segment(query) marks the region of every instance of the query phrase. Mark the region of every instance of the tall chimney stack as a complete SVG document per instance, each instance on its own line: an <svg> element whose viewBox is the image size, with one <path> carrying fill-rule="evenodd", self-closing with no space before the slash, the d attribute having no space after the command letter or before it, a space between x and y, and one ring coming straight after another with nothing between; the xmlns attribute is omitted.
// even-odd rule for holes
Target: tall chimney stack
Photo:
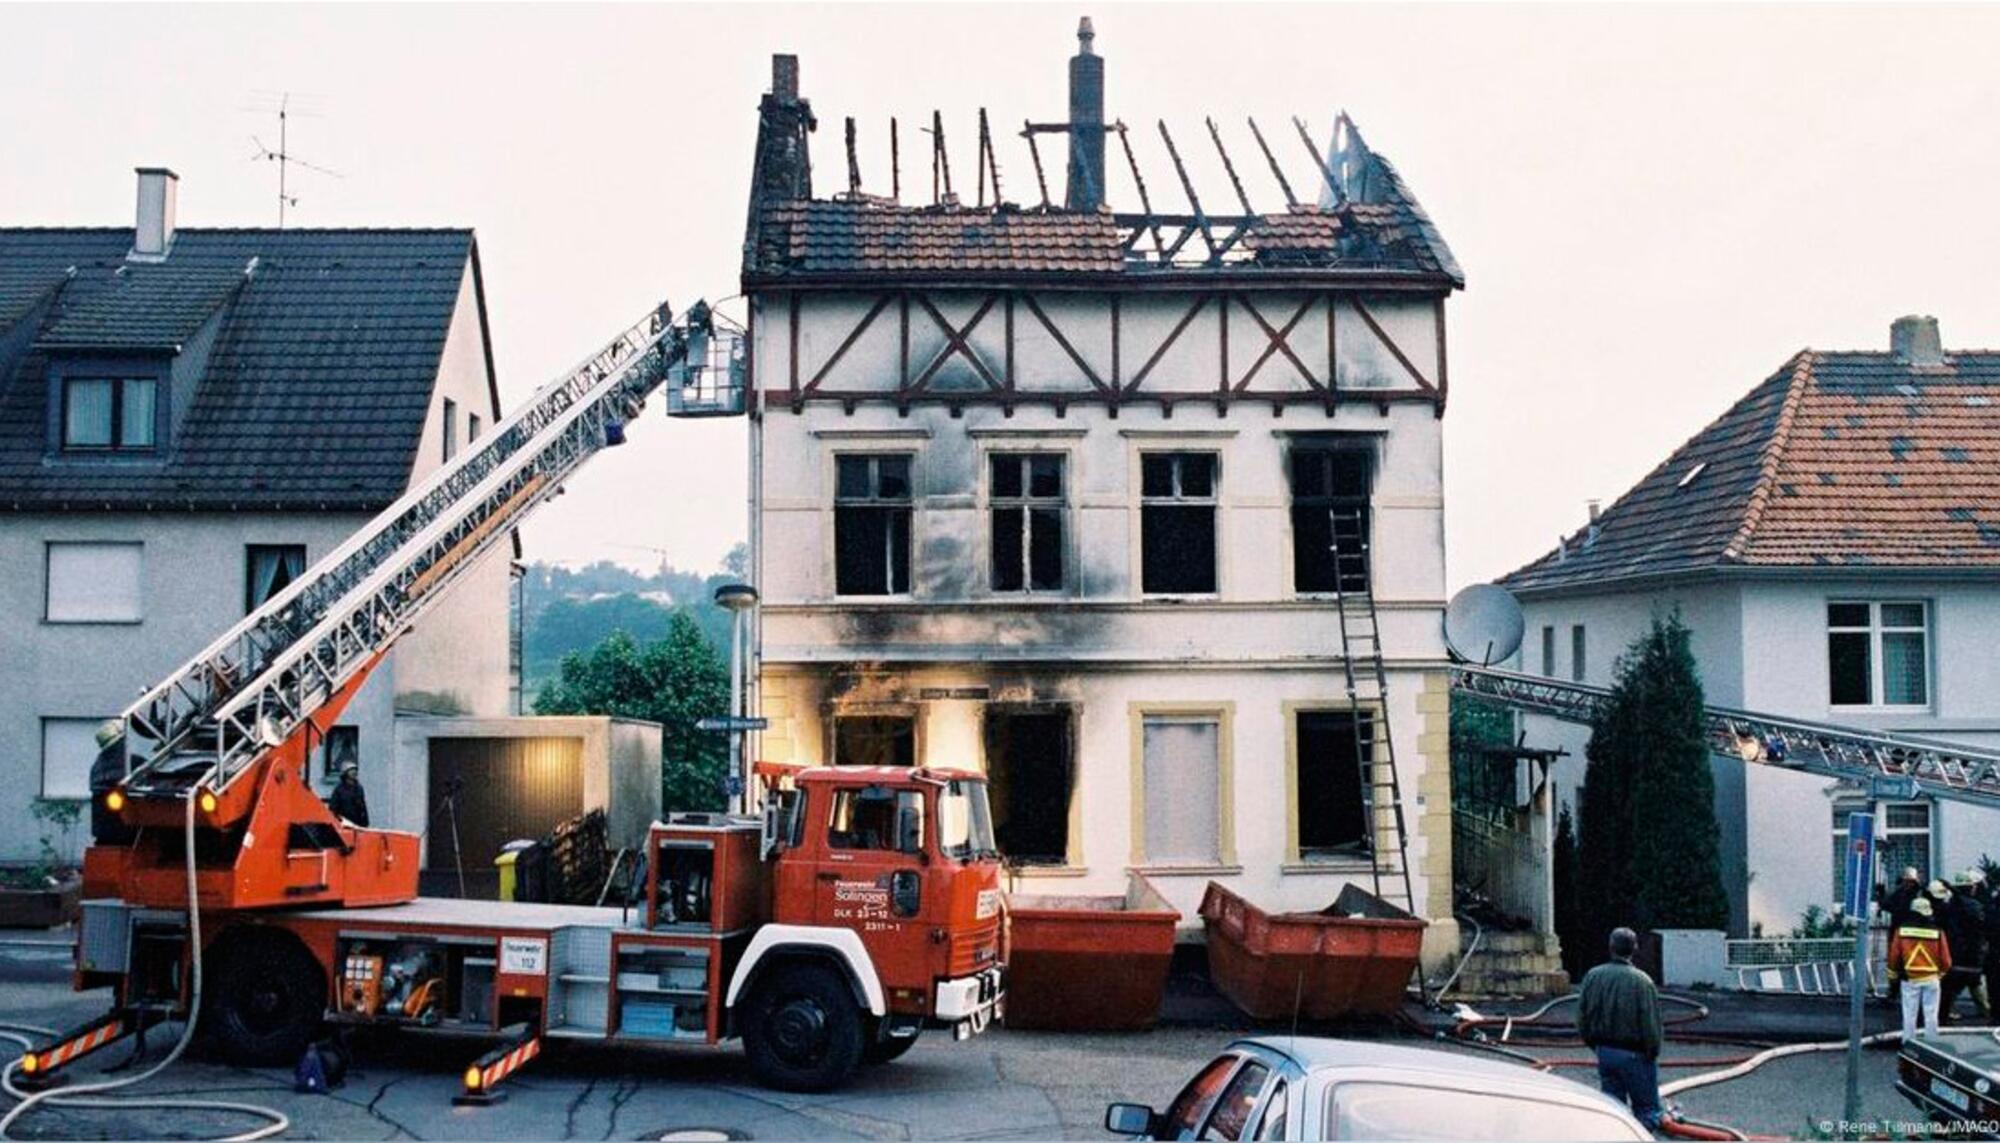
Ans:
<svg viewBox="0 0 2000 1143"><path fill-rule="evenodd" d="M162 260L167 256L176 226L177 175L167 168L137 167L137 202L134 241L129 257L134 260Z"/></svg>
<svg viewBox="0 0 2000 1143"><path fill-rule="evenodd" d="M1069 62L1069 124L1070 154L1065 205L1068 210L1095 211L1104 204L1105 144L1104 96L1104 60L1093 51L1094 31L1090 17L1081 18L1078 33L1079 51Z"/></svg>
<svg viewBox="0 0 2000 1143"><path fill-rule="evenodd" d="M1917 366L1937 366L1945 364L1938 321L1935 317L1911 315L1898 318L1891 325L1891 351L1898 361Z"/></svg>

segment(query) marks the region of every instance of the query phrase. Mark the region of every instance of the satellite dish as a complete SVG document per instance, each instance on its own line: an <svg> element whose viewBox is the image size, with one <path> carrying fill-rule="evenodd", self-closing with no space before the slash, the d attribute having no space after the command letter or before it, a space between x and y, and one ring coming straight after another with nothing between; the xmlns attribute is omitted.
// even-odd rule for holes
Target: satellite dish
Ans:
<svg viewBox="0 0 2000 1143"><path fill-rule="evenodd" d="M1447 646L1456 659L1484 666L1507 660L1519 650L1524 634L1524 617L1519 604L1509 591L1495 584L1474 584L1456 593L1447 605L1444 620L1444 633Z"/></svg>

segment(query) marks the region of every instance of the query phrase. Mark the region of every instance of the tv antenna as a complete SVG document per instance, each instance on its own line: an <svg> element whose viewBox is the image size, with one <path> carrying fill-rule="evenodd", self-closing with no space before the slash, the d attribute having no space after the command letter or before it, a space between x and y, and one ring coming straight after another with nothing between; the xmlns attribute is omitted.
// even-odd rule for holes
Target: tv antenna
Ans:
<svg viewBox="0 0 2000 1143"><path fill-rule="evenodd" d="M288 138L289 120L294 117L318 117L316 112L292 109L292 92L277 93L275 107L245 109L275 114L277 119L278 141L275 151L254 134L250 138L257 149L252 161L276 162L278 171L278 228L284 228L288 208L297 207L299 199L289 191L289 168L295 165L304 169L335 178L344 178L339 172L306 160L290 152Z"/></svg>

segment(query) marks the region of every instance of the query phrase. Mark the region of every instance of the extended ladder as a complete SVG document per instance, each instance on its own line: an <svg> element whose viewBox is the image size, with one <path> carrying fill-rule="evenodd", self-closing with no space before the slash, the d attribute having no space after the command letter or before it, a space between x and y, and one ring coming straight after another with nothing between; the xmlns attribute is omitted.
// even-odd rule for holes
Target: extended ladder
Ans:
<svg viewBox="0 0 2000 1143"><path fill-rule="evenodd" d="M316 710L357 680L422 613L583 462L607 445L616 445L652 390L676 372L689 384L712 349L709 310L699 303L677 323L662 304L527 402L125 710L129 794L177 796L213 772L205 787L220 791L306 722Z"/></svg>
<svg viewBox="0 0 2000 1143"><path fill-rule="evenodd" d="M1330 509L1335 597L1342 647L1341 660L1355 743L1355 755L1361 766L1375 896L1384 897L1385 882L1411 914L1417 913L1408 866L1406 822L1394 749L1388 721L1388 686L1380 636L1379 619L1373 596L1367 511L1366 507Z"/></svg>
<svg viewBox="0 0 2000 1143"><path fill-rule="evenodd" d="M1853 782L1875 789L1901 786L1895 797L1932 797L2000 808L2000 752L1859 728L1781 718L1750 711L1708 706L1701 712L1708 746L1717 754L1749 762ZM1516 709L1589 725L1611 692L1606 688L1490 668L1456 664L1451 670L1451 686L1459 693L1489 698Z"/></svg>

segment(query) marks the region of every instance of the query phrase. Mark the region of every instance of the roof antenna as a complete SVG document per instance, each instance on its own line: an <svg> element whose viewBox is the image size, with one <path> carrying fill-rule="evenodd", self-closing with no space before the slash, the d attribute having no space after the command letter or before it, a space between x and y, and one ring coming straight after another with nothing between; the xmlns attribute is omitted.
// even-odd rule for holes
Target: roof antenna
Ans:
<svg viewBox="0 0 2000 1143"><path fill-rule="evenodd" d="M285 226L287 208L298 206L298 198L288 192L288 168L293 165L336 178L344 178L339 172L310 162L288 152L288 122L292 116L317 117L310 111L294 111L289 107L293 95L289 92L280 93L275 112L278 123L278 147L274 150L268 147L254 134L250 137L257 150L252 160L272 161L278 163L278 229Z"/></svg>

